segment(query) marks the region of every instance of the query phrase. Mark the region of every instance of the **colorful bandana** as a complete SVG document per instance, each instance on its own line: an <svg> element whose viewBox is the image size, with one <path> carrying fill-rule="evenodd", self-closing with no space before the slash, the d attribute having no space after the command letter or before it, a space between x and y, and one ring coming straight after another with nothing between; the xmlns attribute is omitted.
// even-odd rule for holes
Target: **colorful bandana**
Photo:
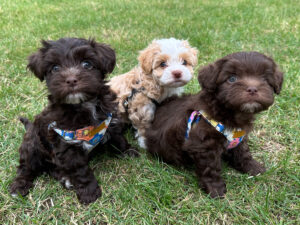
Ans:
<svg viewBox="0 0 300 225"><path fill-rule="evenodd" d="M48 130L52 129L66 142L72 144L82 144L84 149L88 151L89 152L100 143L100 142L104 144L107 140L107 138L104 138L105 136L106 131L110 123L112 118L112 114L110 112L107 119L103 121L97 126L90 126L79 129L78 129L74 131L63 130L56 127L56 121L53 122L49 124L48 129Z"/></svg>
<svg viewBox="0 0 300 225"><path fill-rule="evenodd" d="M200 110L201 111L193 111L188 120L186 133L185 138L187 139L189 138L189 134L192 127L193 123L198 123L202 117L218 131L223 134L226 138L228 142L227 147L227 149L231 149L237 147L242 141L245 135L246 134L244 130L240 129L241 128L231 130L227 128L222 124L213 120L211 120L207 119L207 115L204 111Z"/></svg>

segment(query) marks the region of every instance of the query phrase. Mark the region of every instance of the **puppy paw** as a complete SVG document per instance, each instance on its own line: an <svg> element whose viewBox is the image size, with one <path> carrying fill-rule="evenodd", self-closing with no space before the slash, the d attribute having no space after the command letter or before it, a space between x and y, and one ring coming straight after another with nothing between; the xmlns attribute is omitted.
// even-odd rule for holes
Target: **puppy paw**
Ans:
<svg viewBox="0 0 300 225"><path fill-rule="evenodd" d="M95 201L102 195L101 189L98 185L97 187L91 190L90 187L85 188L81 188L77 190L76 191L77 196L80 203L85 204L89 204Z"/></svg>
<svg viewBox="0 0 300 225"><path fill-rule="evenodd" d="M146 149L145 138L141 136L139 136L138 139L138 143L141 148Z"/></svg>
<svg viewBox="0 0 300 225"><path fill-rule="evenodd" d="M23 180L16 180L11 184L10 189L10 193L12 197L17 197L19 195L24 196L28 194L29 193L29 189L33 186L32 182L28 181L21 179Z"/></svg>
<svg viewBox="0 0 300 225"><path fill-rule="evenodd" d="M68 189L72 189L73 187L73 186L69 179L66 179L65 183L65 187Z"/></svg>
<svg viewBox="0 0 300 225"><path fill-rule="evenodd" d="M60 179L60 182L64 188L65 187L67 189L72 189L73 188L73 184L70 182L69 178L65 177L62 177L61 181Z"/></svg>
<svg viewBox="0 0 300 225"><path fill-rule="evenodd" d="M139 157L140 155L140 154L137 149L136 149L132 147L131 147L125 151L124 154L125 156L134 157Z"/></svg>
<svg viewBox="0 0 300 225"><path fill-rule="evenodd" d="M226 191L227 193L226 184L222 181L218 182L208 183L201 183L199 184L201 188L203 188L206 193L208 193L211 198L224 198Z"/></svg>
<svg viewBox="0 0 300 225"><path fill-rule="evenodd" d="M252 161L249 161L245 163L244 162L243 168L243 172L247 173L252 176L256 176L256 175L264 173L266 170L264 166L260 163L255 160L250 160Z"/></svg>

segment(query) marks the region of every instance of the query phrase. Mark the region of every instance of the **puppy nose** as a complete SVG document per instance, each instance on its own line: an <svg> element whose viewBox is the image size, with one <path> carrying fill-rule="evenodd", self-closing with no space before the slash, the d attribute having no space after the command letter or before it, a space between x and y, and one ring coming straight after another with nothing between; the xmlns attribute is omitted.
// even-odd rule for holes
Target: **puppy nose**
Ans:
<svg viewBox="0 0 300 225"><path fill-rule="evenodd" d="M66 80L66 82L67 84L72 86L76 85L78 80L77 79L75 76L69 76Z"/></svg>
<svg viewBox="0 0 300 225"><path fill-rule="evenodd" d="M172 70L172 75L177 79L181 78L182 74L182 71L178 70L174 70L173 72Z"/></svg>
<svg viewBox="0 0 300 225"><path fill-rule="evenodd" d="M255 87L248 87L247 90L248 93L252 95L256 93L257 92L257 88Z"/></svg>

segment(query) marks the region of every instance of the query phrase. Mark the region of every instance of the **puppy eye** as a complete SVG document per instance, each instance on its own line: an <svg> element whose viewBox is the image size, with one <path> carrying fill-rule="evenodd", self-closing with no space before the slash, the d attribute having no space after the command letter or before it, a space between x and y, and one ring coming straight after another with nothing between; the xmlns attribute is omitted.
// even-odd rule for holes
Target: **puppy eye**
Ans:
<svg viewBox="0 0 300 225"><path fill-rule="evenodd" d="M89 61L83 61L81 64L81 66L85 69L90 70L94 67L93 66Z"/></svg>
<svg viewBox="0 0 300 225"><path fill-rule="evenodd" d="M187 61L185 60L184 59L182 65L187 65Z"/></svg>
<svg viewBox="0 0 300 225"><path fill-rule="evenodd" d="M236 76L233 76L229 77L228 81L231 83L232 83L236 82L237 78Z"/></svg>
<svg viewBox="0 0 300 225"><path fill-rule="evenodd" d="M161 67L163 68L167 66L166 62L161 62L160 64L160 68Z"/></svg>
<svg viewBox="0 0 300 225"><path fill-rule="evenodd" d="M55 65L51 68L51 72L58 72L60 70L60 66L59 65Z"/></svg>

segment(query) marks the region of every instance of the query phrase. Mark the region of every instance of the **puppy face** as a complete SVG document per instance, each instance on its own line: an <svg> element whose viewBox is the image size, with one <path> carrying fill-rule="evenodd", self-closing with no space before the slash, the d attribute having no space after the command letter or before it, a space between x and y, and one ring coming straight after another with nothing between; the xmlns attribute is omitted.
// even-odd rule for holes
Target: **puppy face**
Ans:
<svg viewBox="0 0 300 225"><path fill-rule="evenodd" d="M42 81L45 79L49 91L52 97L57 101L61 103L72 104L78 104L94 97L104 83L103 80L106 74L113 71L115 64L115 53L110 47L104 44L98 44L93 40L89 40L73 38L63 38L56 41L42 41L43 47L37 52L29 57L29 61L28 68Z"/></svg>
<svg viewBox="0 0 300 225"><path fill-rule="evenodd" d="M212 93L214 93L220 104L222 104L226 107L245 113L256 113L266 109L273 104L274 98L273 93L279 94L280 92L283 80L283 73L280 72L274 61L270 58L257 52L241 52L237 53L234 53L225 57L210 65L205 67L199 72L199 76L198 78L202 88Z"/></svg>
<svg viewBox="0 0 300 225"><path fill-rule="evenodd" d="M197 57L198 51L194 48L191 47L187 41L177 40L173 38L168 39L154 40L145 50L141 51L140 55L138 58L140 64L143 70L146 74L151 75L158 81L161 86L173 87L177 87L182 86L189 82L192 78L193 72L193 68L197 63Z"/></svg>

